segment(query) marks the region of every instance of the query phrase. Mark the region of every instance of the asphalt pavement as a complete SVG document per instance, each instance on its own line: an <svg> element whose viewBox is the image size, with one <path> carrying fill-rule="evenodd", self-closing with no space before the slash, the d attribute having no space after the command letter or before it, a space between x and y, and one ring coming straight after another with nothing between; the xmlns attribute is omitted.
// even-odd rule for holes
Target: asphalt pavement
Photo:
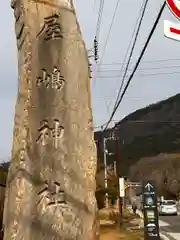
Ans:
<svg viewBox="0 0 180 240"><path fill-rule="evenodd" d="M178 205L178 216L160 216L159 219L160 232L164 234L169 238L167 239L174 240L180 240L180 205ZM140 211L141 209L140 198L136 196L136 198L135 196L137 206Z"/></svg>
<svg viewBox="0 0 180 240"><path fill-rule="evenodd" d="M160 216L159 219L160 231L166 233L166 235L171 237L170 239L180 240L180 215L176 216Z"/></svg>

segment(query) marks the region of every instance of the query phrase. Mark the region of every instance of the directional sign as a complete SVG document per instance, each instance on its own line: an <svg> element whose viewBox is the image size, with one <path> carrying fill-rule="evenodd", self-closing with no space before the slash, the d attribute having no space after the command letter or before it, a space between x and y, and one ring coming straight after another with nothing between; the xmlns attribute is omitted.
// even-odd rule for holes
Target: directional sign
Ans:
<svg viewBox="0 0 180 240"><path fill-rule="evenodd" d="M176 24L171 22L172 21L164 20L164 35L169 38L179 41L180 41L180 24Z"/></svg>
<svg viewBox="0 0 180 240"><path fill-rule="evenodd" d="M166 0L169 7L169 8L173 14L174 14L176 18L180 19L180 0Z"/></svg>
<svg viewBox="0 0 180 240"><path fill-rule="evenodd" d="M145 186L145 189L148 189L146 190L151 191L151 188L153 191L153 185L152 185L149 183L148 182Z"/></svg>
<svg viewBox="0 0 180 240"><path fill-rule="evenodd" d="M157 199L155 186L154 182L150 181L148 181L143 183L142 194L143 192L143 204L144 222L144 239L147 240L160 240L159 229L158 211L157 208Z"/></svg>

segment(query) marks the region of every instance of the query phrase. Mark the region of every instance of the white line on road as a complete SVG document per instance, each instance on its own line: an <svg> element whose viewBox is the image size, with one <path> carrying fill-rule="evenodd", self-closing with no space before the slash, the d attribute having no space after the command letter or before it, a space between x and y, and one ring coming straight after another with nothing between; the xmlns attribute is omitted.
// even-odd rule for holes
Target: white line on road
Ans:
<svg viewBox="0 0 180 240"><path fill-rule="evenodd" d="M160 220L159 221L159 227L163 227L170 226L170 224L164 221Z"/></svg>

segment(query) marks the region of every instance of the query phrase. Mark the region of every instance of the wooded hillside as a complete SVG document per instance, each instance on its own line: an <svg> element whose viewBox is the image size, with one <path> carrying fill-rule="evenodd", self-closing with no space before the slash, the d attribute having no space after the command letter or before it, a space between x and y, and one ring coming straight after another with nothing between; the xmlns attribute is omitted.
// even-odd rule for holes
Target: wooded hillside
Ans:
<svg viewBox="0 0 180 240"><path fill-rule="evenodd" d="M118 135L119 139L118 142L119 164L118 168L121 175L127 175L129 170L131 166L137 162L140 158L155 156L161 153L176 153L180 152L180 93L174 96L165 100L136 111L126 117L117 124L118 128ZM102 136L102 132L95 132L95 139L99 141L97 146L99 159L103 162L103 150L101 142ZM107 147L109 151L115 154L115 147L116 145L114 140L110 140L112 141L108 141ZM112 164L115 159L115 155L110 155L112 156L108 156L108 162ZM112 134L114 130L113 128L104 134L108 135Z"/></svg>

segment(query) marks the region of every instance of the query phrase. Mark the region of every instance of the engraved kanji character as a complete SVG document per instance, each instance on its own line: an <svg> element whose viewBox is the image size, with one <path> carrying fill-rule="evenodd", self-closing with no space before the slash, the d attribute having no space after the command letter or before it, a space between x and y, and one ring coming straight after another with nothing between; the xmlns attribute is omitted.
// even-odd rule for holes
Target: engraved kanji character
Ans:
<svg viewBox="0 0 180 240"><path fill-rule="evenodd" d="M44 69L42 69L42 77L38 77L36 82L39 87L42 83L46 88L49 88L50 80L50 75L46 73L48 72Z"/></svg>
<svg viewBox="0 0 180 240"><path fill-rule="evenodd" d="M64 134L64 127L60 125L60 124L59 120L55 119L54 120L54 126L51 131L53 139L54 139L55 148L58 148L59 144L59 142L62 138Z"/></svg>
<svg viewBox="0 0 180 240"><path fill-rule="evenodd" d="M60 90L61 89L62 89L65 83L64 77L62 76L60 71L55 67L54 68L52 74L52 88Z"/></svg>
<svg viewBox="0 0 180 240"><path fill-rule="evenodd" d="M61 39L62 37L62 33L60 24L58 20L59 20L59 17L56 13L54 16L51 16L44 19L45 20L43 28L41 30L38 35L39 36L44 33L45 34L44 39L44 40L48 40L46 41L53 39L51 40L57 39Z"/></svg>
<svg viewBox="0 0 180 240"><path fill-rule="evenodd" d="M22 140L22 148L20 149L19 156L20 161L23 161L25 157L26 141L24 140Z"/></svg>
<svg viewBox="0 0 180 240"><path fill-rule="evenodd" d="M38 194L40 197L39 201L36 203L38 204L42 202L45 198L49 200L50 202L49 192L49 188L48 183L49 182L45 181L45 187L39 192L38 193Z"/></svg>
<svg viewBox="0 0 180 240"><path fill-rule="evenodd" d="M46 205L52 205L66 203L65 200L65 194L63 190L61 188L60 183L59 183L55 181L56 182L52 182L51 188L51 192L50 193L52 197L50 202Z"/></svg>
<svg viewBox="0 0 180 240"><path fill-rule="evenodd" d="M49 140L50 134L50 129L48 123L48 121L47 120L43 120L41 124L40 123L40 128L38 129L39 133L39 136L37 140L38 143L41 142L42 146L48 145L47 144Z"/></svg>
<svg viewBox="0 0 180 240"><path fill-rule="evenodd" d="M48 201L47 206L59 204L66 203L65 198L65 194L63 190L61 190L61 188L60 183L56 182L57 181L49 182L45 181L45 187L37 194L41 197L40 198L37 204L38 204L45 200L43 199L48 199Z"/></svg>

